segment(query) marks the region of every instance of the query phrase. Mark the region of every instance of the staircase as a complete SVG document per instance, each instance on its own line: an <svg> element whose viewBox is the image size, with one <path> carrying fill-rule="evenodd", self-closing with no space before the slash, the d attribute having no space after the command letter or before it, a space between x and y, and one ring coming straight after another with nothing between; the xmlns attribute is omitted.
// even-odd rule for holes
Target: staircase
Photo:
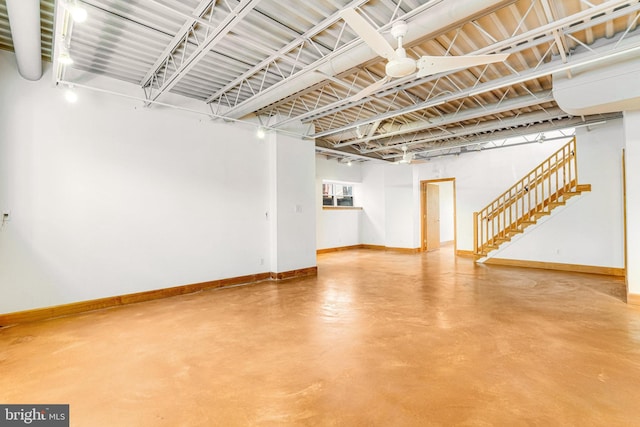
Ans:
<svg viewBox="0 0 640 427"><path fill-rule="evenodd" d="M565 204L571 198L579 195L583 192L592 190L590 184L578 184L576 142L574 138L480 211L474 213L474 254L477 261L482 262L488 257L490 252L494 251L517 235L523 233L526 228L535 224L542 218L551 214L554 209Z"/></svg>

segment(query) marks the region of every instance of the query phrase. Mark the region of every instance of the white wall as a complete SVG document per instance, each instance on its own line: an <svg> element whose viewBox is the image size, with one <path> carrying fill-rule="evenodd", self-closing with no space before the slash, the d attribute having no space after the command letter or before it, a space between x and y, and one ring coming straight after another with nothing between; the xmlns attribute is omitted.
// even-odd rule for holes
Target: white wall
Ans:
<svg viewBox="0 0 640 427"><path fill-rule="evenodd" d="M316 200L314 188L315 178L315 143L311 140L304 140L280 134L271 138L270 143L275 146L276 167L272 172L275 176L276 189L271 191L277 195L276 209L277 225L275 232L271 234L272 244L272 251L276 251L276 263L272 265L272 272L284 272L302 268L312 267L316 265Z"/></svg>
<svg viewBox="0 0 640 427"><path fill-rule="evenodd" d="M339 162L335 159L328 159L324 156L316 155L316 214L317 218L316 231L317 249L333 248L357 245L361 243L361 233L363 210L323 210L322 203L322 181L333 181L353 184L354 196L354 205L362 208L362 170L361 163L353 162L351 166Z"/></svg>
<svg viewBox="0 0 640 427"><path fill-rule="evenodd" d="M414 166L417 171L415 185L419 185L419 181L446 178L456 178L456 200L457 250L473 250L473 212L478 211L563 145L560 141L548 141L543 144L534 144L490 150L456 156L447 156ZM415 219L419 225L419 212Z"/></svg>
<svg viewBox="0 0 640 427"><path fill-rule="evenodd" d="M418 247L420 229L416 229L416 224L413 220L415 193L415 189L412 183L413 173L410 165L385 165L385 182L384 186L385 196L385 222L386 226L385 237L385 246L397 248L413 248Z"/></svg>
<svg viewBox="0 0 640 427"><path fill-rule="evenodd" d="M401 165L365 163L362 167L362 213L360 243L391 247L412 248L419 247L420 227L420 181L447 178L456 178L456 203L457 249L471 251L473 247L473 212L479 210L567 142L565 139L478 152L440 158L418 165ZM621 150L625 143L622 120L616 120L591 129L581 128L577 132L579 175L580 183L592 185L592 191L570 201L567 206L556 210L551 217L526 231L524 235L504 246L496 256L513 259L609 267L618 268L623 267L623 227L621 169ZM453 203L444 202L449 190L441 189L441 221L453 217L443 209L453 209ZM453 230L442 223L441 241L453 240Z"/></svg>
<svg viewBox="0 0 640 427"><path fill-rule="evenodd" d="M65 102L60 89L52 88L50 70L36 83L19 78L12 53L0 53L0 210L11 210L11 218L0 230L0 313L54 305L270 271L270 231L268 219L270 174L266 141L256 140L253 128L213 122L194 114L160 108L141 108L141 102L89 91L80 91L80 100L74 106ZM314 238L313 143L298 142L291 155L299 157L300 167L288 163L279 181L288 196L281 201L284 211L292 204L302 205L304 220L292 212L279 218L288 223L286 232L299 235L308 245L290 244L281 254L289 258L281 267L293 269L315 265ZM294 141L284 140L283 145L296 145ZM283 182L285 173L291 182Z"/></svg>
<svg viewBox="0 0 640 427"><path fill-rule="evenodd" d="M624 145L624 135L621 119L590 129L579 128L576 135L577 147L579 184L592 184L592 191L570 200L566 206L556 209L549 218L526 230L524 234L495 255L498 257L511 259L623 268L623 204L621 158Z"/></svg>
<svg viewBox="0 0 640 427"><path fill-rule="evenodd" d="M362 214L361 243L371 245L382 246L386 246L386 201L387 193L385 190L385 170L388 166L383 164L371 163L367 163L362 166L362 171L363 183L361 192L362 196L363 213Z"/></svg>
<svg viewBox="0 0 640 427"><path fill-rule="evenodd" d="M637 166L640 165L640 111L624 112L624 127L626 143L625 151L626 163L626 184L627 206L627 274L628 292L631 294L640 295L640 221L637 220L640 218L640 168Z"/></svg>

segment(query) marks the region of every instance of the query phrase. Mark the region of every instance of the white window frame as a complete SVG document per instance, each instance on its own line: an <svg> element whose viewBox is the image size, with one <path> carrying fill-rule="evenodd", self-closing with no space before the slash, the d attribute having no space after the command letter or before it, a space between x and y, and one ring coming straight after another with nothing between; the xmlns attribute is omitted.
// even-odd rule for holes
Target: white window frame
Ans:
<svg viewBox="0 0 640 427"><path fill-rule="evenodd" d="M351 183L346 182L326 181L322 181L322 204L323 208L336 208L338 209L343 208L347 209L352 208L356 208L355 204L354 185ZM342 205L338 204L338 199L346 197L351 198L351 205ZM339 193L344 193L344 188L349 188L350 194L345 195ZM332 204L325 204L325 198L329 199L329 196L332 200ZM328 193L324 193L327 186L331 188ZM342 187L340 191L336 191L336 188L339 188Z"/></svg>

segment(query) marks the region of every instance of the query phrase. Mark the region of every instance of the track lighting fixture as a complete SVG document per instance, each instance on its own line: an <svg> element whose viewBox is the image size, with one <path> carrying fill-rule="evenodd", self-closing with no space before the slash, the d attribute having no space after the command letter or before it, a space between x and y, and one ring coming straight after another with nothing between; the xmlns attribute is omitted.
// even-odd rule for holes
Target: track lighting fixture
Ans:
<svg viewBox="0 0 640 427"><path fill-rule="evenodd" d="M72 65L74 61L73 60L66 49L62 51L58 57L58 61L62 64L66 66L67 65Z"/></svg>

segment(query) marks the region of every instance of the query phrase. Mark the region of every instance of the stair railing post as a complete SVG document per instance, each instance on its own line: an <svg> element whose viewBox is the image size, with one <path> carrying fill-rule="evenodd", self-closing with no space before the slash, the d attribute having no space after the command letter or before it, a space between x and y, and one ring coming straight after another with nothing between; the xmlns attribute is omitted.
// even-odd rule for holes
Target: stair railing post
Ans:
<svg viewBox="0 0 640 427"><path fill-rule="evenodd" d="M474 253L478 254L480 252L478 248L478 212L474 212L473 214L474 228Z"/></svg>
<svg viewBox="0 0 640 427"><path fill-rule="evenodd" d="M573 147L573 160L575 180L576 186L578 185L578 179L577 158L577 147L576 138L575 135L570 143Z"/></svg>

